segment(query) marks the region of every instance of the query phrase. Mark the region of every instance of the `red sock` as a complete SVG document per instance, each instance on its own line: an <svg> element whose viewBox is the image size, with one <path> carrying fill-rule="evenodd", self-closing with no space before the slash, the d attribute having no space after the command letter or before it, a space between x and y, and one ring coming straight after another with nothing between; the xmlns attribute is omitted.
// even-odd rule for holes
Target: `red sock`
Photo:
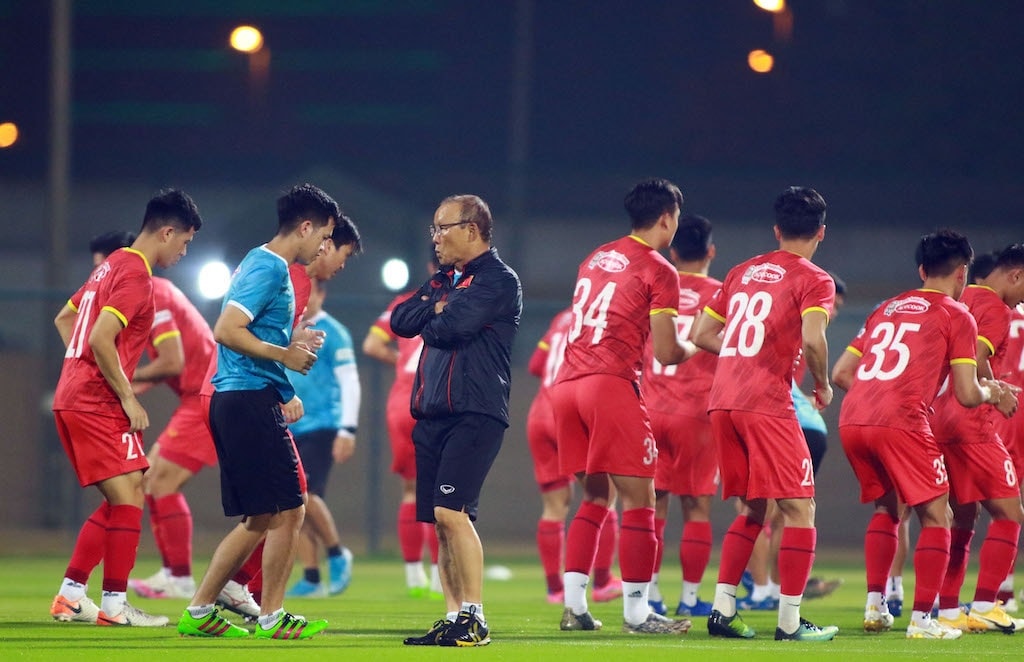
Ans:
<svg viewBox="0 0 1024 662"><path fill-rule="evenodd" d="M423 523L416 521L416 502L401 502L398 509L397 530L403 561L408 563L421 562L423 554L424 534Z"/></svg>
<svg viewBox="0 0 1024 662"><path fill-rule="evenodd" d="M160 525L156 501L151 495L147 494L144 498L146 507L149 513L149 522L157 549L161 556L162 568L169 568L169 562L165 552L165 542L162 536L162 532L159 525Z"/></svg>
<svg viewBox="0 0 1024 662"><path fill-rule="evenodd" d="M103 557L104 563L103 591L126 592L129 575L134 566L141 533L141 527L143 512L141 508L129 505L110 506Z"/></svg>
<svg viewBox="0 0 1024 662"><path fill-rule="evenodd" d="M608 513L600 532L597 544L597 549L593 564L594 574L594 586L605 586L612 578L611 568L619 541L619 519L617 511L613 508L609 508Z"/></svg>
<svg viewBox="0 0 1024 662"><path fill-rule="evenodd" d="M816 538L816 530L812 527L800 527L784 526L782 533L781 545L778 556L778 562L780 581L780 591L782 595L793 596L802 595L809 577L815 556Z"/></svg>
<svg viewBox="0 0 1024 662"><path fill-rule="evenodd" d="M72 555L65 573L66 578L86 585L92 571L102 561L105 550L106 531L109 518L110 504L104 500L101 505L93 512L83 524L78 535Z"/></svg>
<svg viewBox="0 0 1024 662"><path fill-rule="evenodd" d="M747 516L740 515L736 517L725 534L722 545L718 582L733 585L739 585L744 571L748 563L753 550L754 544L764 525Z"/></svg>
<svg viewBox="0 0 1024 662"><path fill-rule="evenodd" d="M654 523L654 530L657 542L655 561L654 572L659 574L662 564L665 544L664 537L664 533L667 522L666 519L656 517Z"/></svg>
<svg viewBox="0 0 1024 662"><path fill-rule="evenodd" d="M158 526L161 533L157 543L162 542L163 546L161 553L172 576L181 577L191 577L193 519L185 496L179 492L156 499Z"/></svg>
<svg viewBox="0 0 1024 662"><path fill-rule="evenodd" d="M700 583L710 559L712 546L712 527L711 522L698 522L692 521L684 524L680 544L679 556L682 570L683 580L691 583Z"/></svg>
<svg viewBox="0 0 1024 662"><path fill-rule="evenodd" d="M545 574L548 593L556 593L564 590L561 566L565 541L565 526L563 521L559 521L540 519L537 524L536 539L539 554Z"/></svg>
<svg viewBox="0 0 1024 662"><path fill-rule="evenodd" d="M243 585L249 584L260 571L262 566L262 553L265 540L261 540L240 569L232 578L236 582Z"/></svg>
<svg viewBox="0 0 1024 662"><path fill-rule="evenodd" d="M565 572L578 572L589 576L593 567L600 533L605 519L608 515L609 509L589 501L583 501L570 524L566 538Z"/></svg>
<svg viewBox="0 0 1024 662"><path fill-rule="evenodd" d="M991 521L979 554L979 571L974 601L995 602L1000 584L1005 580L1011 569L1016 555L1021 527L1019 523L1003 519Z"/></svg>
<svg viewBox="0 0 1024 662"><path fill-rule="evenodd" d="M439 545L437 537L436 527L432 524L426 523L421 523L424 533L431 559L431 562L434 566L438 564L439 551Z"/></svg>
<svg viewBox="0 0 1024 662"><path fill-rule="evenodd" d="M262 572L263 552L265 544L265 538L257 545L252 554L253 559L256 564L256 568L251 577L248 583L248 588L257 604L262 604L262 596L263 576Z"/></svg>
<svg viewBox="0 0 1024 662"><path fill-rule="evenodd" d="M914 553L915 585L913 611L931 612L935 598L939 593L939 587L944 585L943 577L948 574L947 565L951 556L950 551L951 531L943 527L924 527L921 531ZM954 597L954 607L958 606L957 597ZM966 537L969 545L970 536Z"/></svg>
<svg viewBox="0 0 1024 662"><path fill-rule="evenodd" d="M867 586L867 592L884 592L890 569L897 550L899 520L886 513L876 512L870 521L865 535L864 546Z"/></svg>
<svg viewBox="0 0 1024 662"><path fill-rule="evenodd" d="M964 581L970 554L970 546L974 533L972 529L953 528L950 533L951 541L949 548L948 563L939 593L939 609L953 609L959 607L959 595Z"/></svg>
<svg viewBox="0 0 1024 662"><path fill-rule="evenodd" d="M619 546L619 563L623 582L649 582L652 577L657 549L657 540L655 532L654 508L637 508L623 512Z"/></svg>

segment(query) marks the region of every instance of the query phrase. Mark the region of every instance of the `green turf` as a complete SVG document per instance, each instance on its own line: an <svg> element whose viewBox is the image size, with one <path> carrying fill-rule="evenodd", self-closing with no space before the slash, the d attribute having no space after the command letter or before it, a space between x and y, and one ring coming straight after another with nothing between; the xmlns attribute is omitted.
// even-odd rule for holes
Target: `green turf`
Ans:
<svg viewBox="0 0 1024 662"><path fill-rule="evenodd" d="M402 646L403 637L424 632L436 618L443 616L443 603L406 598L400 560L356 558L353 584L344 595L332 598L286 601L291 611L331 621L327 632L311 640L292 642L245 640L226 641L177 637L173 625L186 601L131 599L132 603L150 612L172 616L172 625L164 628L119 629L52 622L47 611L67 561L63 558L0 557L0 660L65 660L69 662L122 659L146 662L165 659L226 661L235 660L439 660L461 655L503 660L575 659L578 655L611 655L616 660L818 659L825 657L840 660L1020 659L1024 645L1023 634L1008 636L997 633L966 635L958 641L905 640L903 633L908 617L898 618L895 631L879 635L868 635L861 631L863 573L855 564L819 559L814 574L845 579L845 583L832 597L804 602L803 615L819 624L838 624L842 631L835 641L816 644L774 641L775 612L746 613L745 620L759 631L758 638L748 641L709 639L703 618L696 618L691 633L681 637L640 636L621 633L621 602L591 604L592 612L606 624L603 631L564 633L557 628L562 607L546 603L540 566L528 559L488 559L508 566L514 575L510 581L488 581L485 590L486 614L492 629L493 644L475 651ZM139 560L136 576L148 576L158 565L151 557ZM709 567L702 597L710 600L716 570ZM662 580L668 600L677 598L678 582ZM98 602L98 590L92 589L89 594Z"/></svg>

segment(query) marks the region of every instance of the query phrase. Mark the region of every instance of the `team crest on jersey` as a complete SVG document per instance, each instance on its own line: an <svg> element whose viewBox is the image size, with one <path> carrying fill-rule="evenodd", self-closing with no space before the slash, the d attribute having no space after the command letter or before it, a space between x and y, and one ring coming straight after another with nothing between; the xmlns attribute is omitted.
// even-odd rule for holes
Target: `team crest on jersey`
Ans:
<svg viewBox="0 0 1024 662"><path fill-rule="evenodd" d="M610 251L601 251L594 255L588 264L588 268L592 269L596 267L611 273L616 273L624 271L630 263L628 259L623 253L612 250Z"/></svg>
<svg viewBox="0 0 1024 662"><path fill-rule="evenodd" d="M700 296L698 292L688 288L681 288L679 295L680 300L679 305L679 309L692 309L698 307L700 300Z"/></svg>
<svg viewBox="0 0 1024 662"><path fill-rule="evenodd" d="M92 275L92 279L97 282L101 281L104 278L108 275L111 270L109 262L105 261L95 269Z"/></svg>
<svg viewBox="0 0 1024 662"><path fill-rule="evenodd" d="M750 266L743 275L741 280L742 284L747 284L751 281L768 284L776 283L782 280L786 272L783 267L772 263L764 263Z"/></svg>
<svg viewBox="0 0 1024 662"><path fill-rule="evenodd" d="M928 300L922 297L914 296L903 299L899 299L892 301L886 305L883 315L887 316L891 316L896 313L919 314L927 312L931 304Z"/></svg>

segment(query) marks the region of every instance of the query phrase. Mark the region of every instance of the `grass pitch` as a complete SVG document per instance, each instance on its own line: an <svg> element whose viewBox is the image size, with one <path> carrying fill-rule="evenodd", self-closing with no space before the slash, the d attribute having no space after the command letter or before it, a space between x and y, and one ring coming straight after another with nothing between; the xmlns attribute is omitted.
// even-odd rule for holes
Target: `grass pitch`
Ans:
<svg viewBox="0 0 1024 662"><path fill-rule="evenodd" d="M403 637L421 634L445 611L442 602L406 598L401 561L395 558L356 558L353 583L345 594L334 598L286 600L289 610L315 618L329 618L332 627L314 639L292 642L180 638L173 627L186 601L130 598L131 602L147 611L171 616L171 625L164 628L103 628L85 624L53 622L47 612L66 565L66 557L0 557L0 660L138 660L210 660L214 662L272 660L447 660L454 656L471 656L480 659L515 660L591 659L608 655L617 660L737 660L788 659L931 660L937 659L996 660L1020 659L1024 651L1024 633L1009 636L998 633L967 635L956 641L906 640L903 632L909 616L898 618L893 632L870 636L862 631L863 573L854 562L830 562L824 554L816 565L814 575L841 578L846 582L829 598L805 601L802 615L821 625L836 624L842 629L835 641L817 644L773 641L776 612L746 612L743 618L759 632L754 641L713 639L707 635L704 618L695 618L691 633L680 637L640 636L621 633L621 602L591 603L591 610L606 626L598 632L561 632L558 627L562 607L546 603L540 564L529 558L488 558L488 563L505 565L513 572L510 581L488 581L485 588L485 606L493 643L477 650L402 646ZM677 600L676 570L668 563L661 583L668 602ZM147 576L158 568L155 558L142 557L133 576ZM707 569L702 597L710 599L717 568ZM97 570L89 596L98 602L99 574ZM974 578L969 576L964 593L972 590Z"/></svg>

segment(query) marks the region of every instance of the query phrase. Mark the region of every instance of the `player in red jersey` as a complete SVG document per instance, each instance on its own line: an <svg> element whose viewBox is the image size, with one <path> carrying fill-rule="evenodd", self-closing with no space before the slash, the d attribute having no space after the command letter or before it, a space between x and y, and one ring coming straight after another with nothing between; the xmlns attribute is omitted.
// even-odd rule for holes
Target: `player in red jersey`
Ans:
<svg viewBox="0 0 1024 662"><path fill-rule="evenodd" d="M936 398L932 426L944 456L949 475L953 516L949 565L939 595L939 622L965 630L991 629L1012 632L1017 626L997 602L998 588L1012 569L1024 514L1017 476L1012 460L995 429L998 414L991 406L966 410L947 389ZM1024 300L1024 245L1016 244L1003 250L983 285L968 285L961 299L978 324L977 345L978 375L992 380L1000 374L1010 327L1010 309ZM979 555L979 572L972 607L968 615L959 605L959 595L964 579L979 506L983 506L992 519ZM997 407L1003 415L1011 415L1007 403L1003 402ZM1007 399L1017 406L1013 394L1008 392Z"/></svg>
<svg viewBox="0 0 1024 662"><path fill-rule="evenodd" d="M786 520L779 561L781 591L776 639L831 640L839 629L832 626L821 629L800 617L800 601L812 566L815 546L813 464L795 413L791 392L794 363L801 350L815 385L814 393L819 409L831 403L825 332L836 286L829 274L809 261L824 237L825 202L815 190L803 187L790 187L775 200L775 233L780 250L753 257L730 270L721 289L704 309L692 336L697 346L720 355L709 399L709 409L722 477L723 498L739 496L745 506L726 533L712 612L707 622L710 635L749 638L756 634L736 613L736 589L765 521L768 499L775 499Z"/></svg>
<svg viewBox="0 0 1024 662"><path fill-rule="evenodd" d="M665 613L666 609L658 585L670 496L677 495L682 509L683 525L679 548L679 558L682 570L682 586L676 616L708 616L712 604L698 599L698 590L710 557L712 538L710 515L712 498L718 487L718 465L706 406L718 356L701 351L682 365L664 366L652 357L652 346L648 342L642 383L654 437L658 446L656 481L655 530L658 541L658 551L649 600L655 612ZM678 271L680 300L676 322L677 335L682 340L688 339L695 321L722 283L707 274L715 253L711 222L702 216L688 215L680 218L679 227L670 246L670 259Z"/></svg>
<svg viewBox="0 0 1024 662"><path fill-rule="evenodd" d="M667 366L689 359L697 350L688 342L679 343L674 320L679 304L679 273L657 251L667 247L676 232L682 196L675 184L656 178L637 184L624 199L632 224L631 234L597 248L580 265L573 300L573 323L569 331L564 361L551 392L555 418L561 471L581 478L584 498L568 530L565 582L565 608L560 626L564 630L593 630L601 626L588 611L585 592L597 545L597 536L608 512L610 486L614 484L623 505L619 551L623 596L624 630L635 633L676 634L689 630L690 620L674 621L651 611L647 599L657 548L654 526L654 484L657 452L639 383L647 337L653 336L654 357Z"/></svg>
<svg viewBox="0 0 1024 662"><path fill-rule="evenodd" d="M549 390L563 361L568 332L572 323L572 309L566 309L555 315L529 360L528 371L540 379L539 388L531 404L527 417L527 436L534 467L534 474L542 499L542 513L538 521L536 537L539 554L545 574L548 603L562 604L564 600L563 563L565 556L565 523L572 495L573 475L562 472L558 460L558 449L554 417ZM607 517L600 531L594 565L593 598L595 602L608 602L621 595L621 580L612 575L611 568L618 537L618 520L612 495Z"/></svg>
<svg viewBox="0 0 1024 662"><path fill-rule="evenodd" d="M844 400L839 420L842 444L861 486L861 502L874 502L875 510L865 535L865 557L868 594L863 628L876 632L890 629L894 621L885 603L885 578L896 554L901 502L916 511L922 527L914 558L916 581L913 611L907 631L907 638L958 638L961 630L930 618L931 608L945 572L949 547L948 484L946 466L930 425L929 412L939 386L952 374L954 396L968 408L999 400L1004 391L997 383L984 379L979 384L975 354L976 323L958 301L965 287L972 250L965 236L949 231L923 236L915 252L923 287L900 294L880 305L835 365L833 375L836 385L849 391Z"/></svg>
<svg viewBox="0 0 1024 662"><path fill-rule="evenodd" d="M362 344L363 353L395 368L395 374L386 405L386 421L392 456L391 471L401 480L401 497L397 514L397 533L405 568L407 590L410 597L430 597L434 599L443 599L438 563L438 545L435 527L416 520L416 468L412 432L415 422L409 407L415 375L423 345L422 337L404 338L393 333L390 324L391 313L395 306L416 292L411 291L396 296L371 326ZM424 543L430 552L431 572L428 580L422 564ZM440 267L435 258L425 264L430 276Z"/></svg>
<svg viewBox="0 0 1024 662"><path fill-rule="evenodd" d="M163 626L169 621L165 616L151 616L126 603L127 579L134 565L139 540L144 496L142 486L143 472L149 467L142 446L142 431L149 426L148 415L132 391L131 378L147 342L154 318L152 266L170 267L182 257L202 222L194 201L180 190L166 190L148 201L140 233L130 247L117 250L92 271L88 279L56 316L55 324L67 349L52 406L60 439L82 486L96 485L104 500L82 527L59 591L51 606L51 614L57 621L87 621L102 625ZM91 571L102 561L104 565L103 596L98 608L86 595L86 585Z"/></svg>

